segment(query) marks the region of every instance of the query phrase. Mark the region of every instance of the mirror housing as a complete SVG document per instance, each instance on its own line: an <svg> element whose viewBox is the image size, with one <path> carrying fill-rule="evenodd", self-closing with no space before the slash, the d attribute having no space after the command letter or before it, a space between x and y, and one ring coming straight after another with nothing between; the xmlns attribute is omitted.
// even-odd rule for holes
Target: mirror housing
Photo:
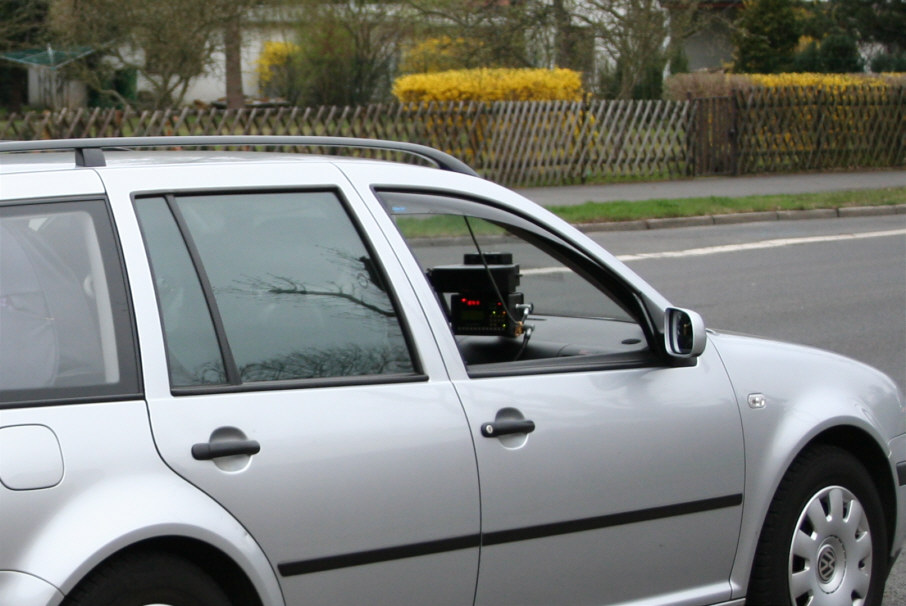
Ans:
<svg viewBox="0 0 906 606"><path fill-rule="evenodd" d="M698 357L704 352L707 342L705 325L703 320L699 314L693 311L679 308L667 308L665 315L665 324L664 335L666 352L672 358L685 360Z"/></svg>

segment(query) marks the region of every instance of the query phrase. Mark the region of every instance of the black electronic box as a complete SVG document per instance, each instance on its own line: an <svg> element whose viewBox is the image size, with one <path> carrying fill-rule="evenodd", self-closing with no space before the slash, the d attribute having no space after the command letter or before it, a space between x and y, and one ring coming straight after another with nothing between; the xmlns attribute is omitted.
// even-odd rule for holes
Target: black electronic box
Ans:
<svg viewBox="0 0 906 606"><path fill-rule="evenodd" d="M519 266L512 263L512 253L469 253L464 256L464 263L460 265L436 266L429 271L429 280L442 298L444 293L451 293L449 311L454 333L459 335L516 336L518 323L512 320L511 314L524 300L523 294L515 291L519 284Z"/></svg>

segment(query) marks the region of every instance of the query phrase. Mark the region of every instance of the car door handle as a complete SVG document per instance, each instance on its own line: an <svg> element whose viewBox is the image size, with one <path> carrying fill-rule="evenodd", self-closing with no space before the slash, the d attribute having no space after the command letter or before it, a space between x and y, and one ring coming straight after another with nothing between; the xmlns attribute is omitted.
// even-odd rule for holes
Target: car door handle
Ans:
<svg viewBox="0 0 906 606"><path fill-rule="evenodd" d="M503 421L489 422L482 424L481 429L481 433L484 437L493 438L513 434L527 434L535 431L535 423L530 420L501 420Z"/></svg>
<svg viewBox="0 0 906 606"><path fill-rule="evenodd" d="M231 441L200 443L194 444L191 449L192 456L197 460L210 460L221 457L241 455L253 455L260 452L260 443L254 440L229 440Z"/></svg>

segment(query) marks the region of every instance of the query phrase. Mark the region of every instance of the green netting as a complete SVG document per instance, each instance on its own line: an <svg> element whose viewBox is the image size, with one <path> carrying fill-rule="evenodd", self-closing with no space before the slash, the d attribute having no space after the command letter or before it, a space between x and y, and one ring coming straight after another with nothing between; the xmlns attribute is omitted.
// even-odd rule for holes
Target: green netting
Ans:
<svg viewBox="0 0 906 606"><path fill-rule="evenodd" d="M93 49L86 46L79 46L62 49L54 49L49 45L43 49L30 49L4 52L0 54L0 58L27 66L44 67L55 69L75 60L93 53Z"/></svg>

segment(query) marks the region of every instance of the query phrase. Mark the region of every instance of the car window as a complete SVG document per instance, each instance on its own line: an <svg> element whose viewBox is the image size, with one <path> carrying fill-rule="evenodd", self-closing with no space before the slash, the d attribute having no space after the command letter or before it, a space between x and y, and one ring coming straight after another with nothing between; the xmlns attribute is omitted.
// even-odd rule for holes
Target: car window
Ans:
<svg viewBox="0 0 906 606"><path fill-rule="evenodd" d="M470 374L517 372L522 368L559 370L597 365L635 365L651 361L642 312L631 295L584 254L525 219L479 203L445 194L381 190L377 192L411 249L436 294Z"/></svg>
<svg viewBox="0 0 906 606"><path fill-rule="evenodd" d="M118 252L104 200L81 202L46 203L0 207L0 380L1 402L15 401L134 396L139 392L136 363L132 337L132 324Z"/></svg>
<svg viewBox="0 0 906 606"><path fill-rule="evenodd" d="M180 195L137 199L136 206L152 264L167 343L171 381L174 387L360 376L413 374L415 368L398 312L380 270L336 193L328 191L308 192L234 193L211 195Z"/></svg>

